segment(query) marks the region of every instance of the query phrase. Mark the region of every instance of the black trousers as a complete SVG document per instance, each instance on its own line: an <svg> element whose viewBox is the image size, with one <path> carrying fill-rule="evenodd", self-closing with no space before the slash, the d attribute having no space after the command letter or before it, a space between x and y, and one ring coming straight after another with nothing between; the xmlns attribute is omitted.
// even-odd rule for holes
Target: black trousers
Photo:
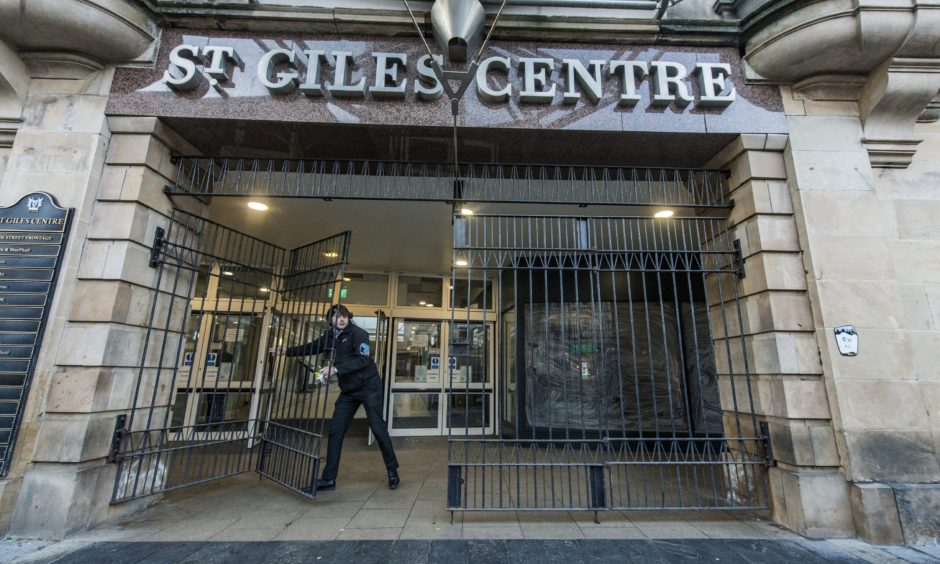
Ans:
<svg viewBox="0 0 940 564"><path fill-rule="evenodd" d="M344 436L360 404L364 409L371 429L380 447L385 465L388 470L398 469L398 462L387 429L386 423L382 416L382 400L381 379L373 378L370 382L357 391L350 393L342 392L334 404L334 412L331 420L326 462L321 477L323 479L335 479L337 475Z"/></svg>

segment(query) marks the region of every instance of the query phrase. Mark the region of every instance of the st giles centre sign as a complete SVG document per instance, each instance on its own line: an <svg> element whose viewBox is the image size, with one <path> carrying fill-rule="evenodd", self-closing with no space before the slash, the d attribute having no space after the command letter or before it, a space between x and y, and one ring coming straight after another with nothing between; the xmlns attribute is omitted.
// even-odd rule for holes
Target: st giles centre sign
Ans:
<svg viewBox="0 0 940 564"><path fill-rule="evenodd" d="M432 70L428 53L416 58L404 52L370 52L368 68L356 66L365 53L317 48L315 41L286 47L277 47L247 57L234 46L181 44L171 49L161 82L177 93L188 93L209 85L225 97L227 87L237 87L237 80L252 80L262 85L271 96L283 96L297 91L310 98L323 97L328 93L332 98L402 100L411 92L419 100L435 100L443 95L444 90ZM481 102L502 103L512 100L525 104L552 104L560 91L562 104L576 104L583 98L596 105L604 98L606 81L615 81L617 106L633 107L642 99L640 88L650 88L650 106L725 108L737 99L736 89L730 80L732 69L729 63L695 61L691 68L681 62L664 60L596 59L560 58L496 55L481 61L475 76L475 90Z"/></svg>

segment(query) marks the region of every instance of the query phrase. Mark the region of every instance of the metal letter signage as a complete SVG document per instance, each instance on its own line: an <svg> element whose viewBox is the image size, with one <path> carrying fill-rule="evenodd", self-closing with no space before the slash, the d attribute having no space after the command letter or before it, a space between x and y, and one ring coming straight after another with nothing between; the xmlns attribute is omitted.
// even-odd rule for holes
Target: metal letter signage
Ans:
<svg viewBox="0 0 940 564"><path fill-rule="evenodd" d="M10 208L0 208L0 476L6 476L9 470L16 437L27 398L30 384L61 261L73 210L59 207L51 195L39 192L24 197Z"/></svg>
<svg viewBox="0 0 940 564"><path fill-rule="evenodd" d="M106 112L116 115L233 121L313 124L434 128L452 127L453 104L447 92L455 88L456 77L440 81L431 61L443 61L442 55L428 55L422 41L412 38L322 34L272 37L262 32L197 30L166 28L154 68L117 68ZM466 85L458 106L461 127L514 129L544 132L559 130L698 134L785 133L788 129L779 88L745 81L740 53L732 47L666 45L592 44L493 40ZM463 76L461 69L449 69L453 76Z"/></svg>
<svg viewBox="0 0 940 564"><path fill-rule="evenodd" d="M736 100L736 91L730 80L732 67L724 63L696 63L691 69L678 62L592 59L586 62L572 58L561 59L560 66L551 58L518 57L516 71L508 57L493 56L483 60L476 74L476 89L481 99L490 102L505 102L515 94L512 83L515 76L522 83L517 98L524 104L552 104L558 86L551 77L560 70L563 88L562 104L576 104L583 96L596 106L602 99L605 79L618 75L622 84L621 106L634 106L638 100L637 82L650 77L653 94L652 106L674 105L683 108L696 100L696 107L725 108ZM332 73L332 80L324 88L337 98L405 99L410 87L420 99L431 100L440 96L440 85L430 68L427 54L420 57L415 68L408 68L408 53L388 52L371 52L374 63L374 77L370 85L364 75L352 84L350 75L363 70L355 68L358 52L274 47L259 56L255 79L274 96L289 94L299 86L307 96L322 96L324 91L320 76L323 71ZM234 77L228 67L243 60L234 47L211 45L199 47L183 43L170 51L168 67L161 81L174 91L182 93L196 90L205 77L220 94L226 81L232 88ZM497 91L486 82L489 70L498 70L511 79ZM690 87L693 77L697 79L699 90L697 101Z"/></svg>

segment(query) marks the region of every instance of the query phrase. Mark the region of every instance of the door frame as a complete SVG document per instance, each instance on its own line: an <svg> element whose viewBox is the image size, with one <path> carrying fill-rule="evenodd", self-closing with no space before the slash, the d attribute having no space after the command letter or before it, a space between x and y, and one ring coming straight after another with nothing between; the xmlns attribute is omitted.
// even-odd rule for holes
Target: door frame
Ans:
<svg viewBox="0 0 940 564"><path fill-rule="evenodd" d="M177 394L184 393L186 402L181 429L194 427L201 395L218 390L228 393L235 389L251 391L251 398L245 431L235 433L249 439L248 448L253 447L255 430L248 427L257 420L263 384L263 376L267 359L267 345L273 300L272 296L264 301L239 298L220 298L192 297L190 301L190 317L199 316L198 336L193 351L192 363L186 381L179 381L173 393L173 408L175 411ZM218 316L259 316L261 325L252 380L242 382L224 382L216 378L208 381L204 376L207 366L205 360L211 349L213 323ZM212 267L206 290L206 296L217 296L221 279L220 264L216 263ZM209 441L232 437L232 431L194 431L194 435ZM185 363L185 354L179 360Z"/></svg>
<svg viewBox="0 0 940 564"><path fill-rule="evenodd" d="M449 312L421 312L428 315L418 316L391 317L389 327L390 353L387 372L387 421L390 436L449 436L454 434L471 435L467 429L449 429L446 423L449 394L463 390L473 391L478 390L484 394L489 394L490 399L488 411L489 424L484 431L483 436L494 434L496 427L494 418L497 412L496 375L495 367L496 329L495 320L487 319L481 310L478 315L469 320L455 321L449 317ZM449 369L442 368L440 383L435 386L410 383L395 384L394 378L399 344L397 338L392 339L392 335L397 335L398 323L409 322L440 322L441 359L450 358L450 323L484 323L492 338L487 339L486 356L486 363L489 382L461 384L462 388L447 386L451 379L447 376ZM394 403L393 398L395 393L421 393L438 395L438 403L437 426L433 428L395 428L393 424L394 420Z"/></svg>

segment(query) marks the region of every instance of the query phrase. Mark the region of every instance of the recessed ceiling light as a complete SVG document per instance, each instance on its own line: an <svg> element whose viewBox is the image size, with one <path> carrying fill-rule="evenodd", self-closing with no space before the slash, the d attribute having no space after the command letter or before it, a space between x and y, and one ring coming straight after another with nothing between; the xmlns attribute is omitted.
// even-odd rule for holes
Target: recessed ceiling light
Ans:
<svg viewBox="0 0 940 564"><path fill-rule="evenodd" d="M655 218L669 218L673 216L674 214L675 213L671 210L659 210L661 211L657 211L654 215Z"/></svg>
<svg viewBox="0 0 940 564"><path fill-rule="evenodd" d="M258 290L262 293L266 293L269 292L269 289L264 287L263 287Z"/></svg>
<svg viewBox="0 0 940 564"><path fill-rule="evenodd" d="M426 305L427 302L423 300L421 301L419 301L419 305Z"/></svg>
<svg viewBox="0 0 940 564"><path fill-rule="evenodd" d="M460 259L455 261L455 265L459 267L463 267L468 265L468 263L466 260Z"/></svg>
<svg viewBox="0 0 940 564"><path fill-rule="evenodd" d="M332 251L327 251L323 253L324 256L330 258L335 258L339 256L338 252Z"/></svg>
<svg viewBox="0 0 940 564"><path fill-rule="evenodd" d="M224 271L221 273L225 276L232 276L235 274L231 271Z"/></svg>
<svg viewBox="0 0 940 564"><path fill-rule="evenodd" d="M425 303L426 307L434 307L434 304L430 303Z"/></svg>
<svg viewBox="0 0 940 564"><path fill-rule="evenodd" d="M351 278L347 277L345 277L344 276L343 281L347 282L351 281Z"/></svg>
<svg viewBox="0 0 940 564"><path fill-rule="evenodd" d="M474 215L474 211L471 209L467 207L462 207L460 210L460 214L465 216L469 216Z"/></svg>
<svg viewBox="0 0 940 564"><path fill-rule="evenodd" d="M263 203L255 201L249 201L247 204L248 207L254 210L260 211L264 211L268 210L268 206Z"/></svg>

